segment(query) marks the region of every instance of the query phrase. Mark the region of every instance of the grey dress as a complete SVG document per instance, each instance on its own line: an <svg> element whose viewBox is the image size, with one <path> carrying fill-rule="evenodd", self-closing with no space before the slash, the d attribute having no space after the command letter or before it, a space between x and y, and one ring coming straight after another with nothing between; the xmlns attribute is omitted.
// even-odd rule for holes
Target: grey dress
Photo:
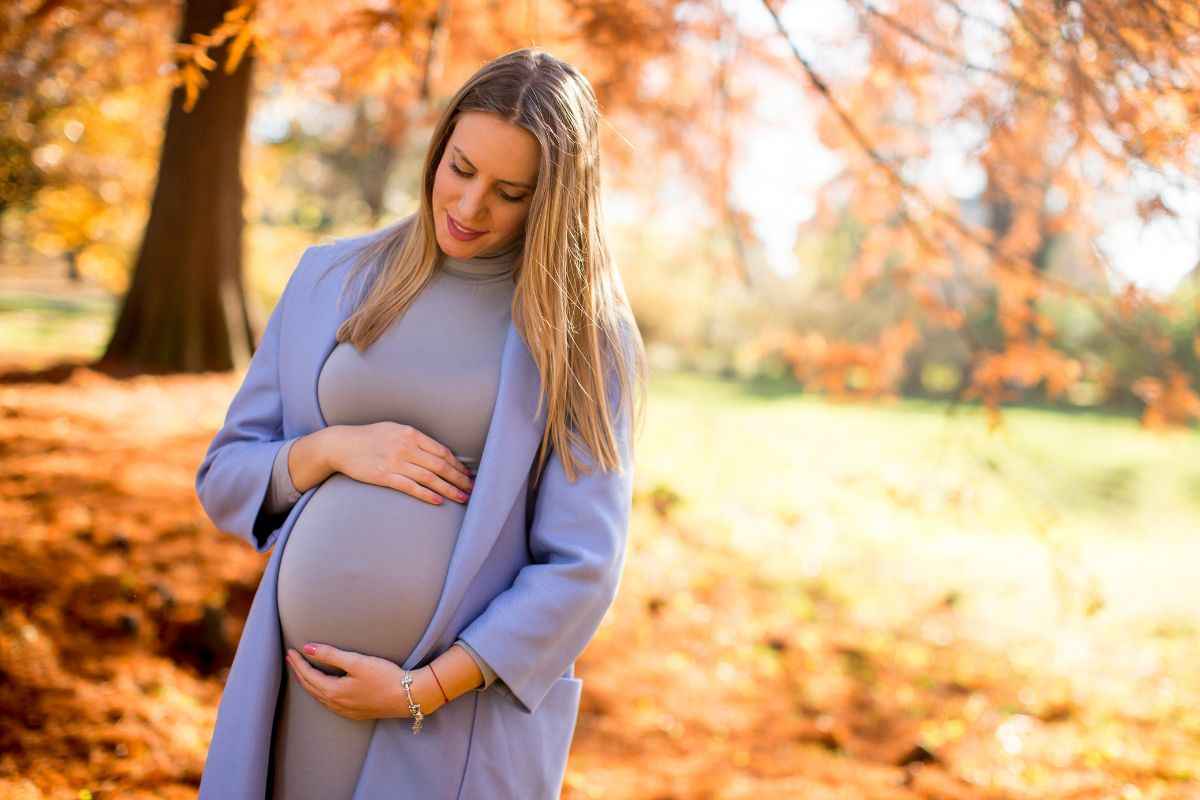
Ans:
<svg viewBox="0 0 1200 800"><path fill-rule="evenodd" d="M335 472L320 485L296 521L280 560L277 599L284 646L299 651L309 640L402 663L425 631L439 597L467 505L447 497L439 506L392 488L360 482ZM511 313L514 267L522 246L520 239L503 253L466 260L443 256L435 274L404 312L361 354L349 342L337 344L323 365L317 387L321 411L328 425L363 425L387 420L409 424L450 448L469 469L477 469L490 421L499 380L500 358ZM286 668L274 726L268 795L275 800L350 799L376 722L340 717L316 701ZM266 503L274 512L286 509L299 498L286 467L291 441L277 455ZM459 640L484 673L484 691L497 677L477 653ZM343 675L340 669L308 660L327 674Z"/></svg>

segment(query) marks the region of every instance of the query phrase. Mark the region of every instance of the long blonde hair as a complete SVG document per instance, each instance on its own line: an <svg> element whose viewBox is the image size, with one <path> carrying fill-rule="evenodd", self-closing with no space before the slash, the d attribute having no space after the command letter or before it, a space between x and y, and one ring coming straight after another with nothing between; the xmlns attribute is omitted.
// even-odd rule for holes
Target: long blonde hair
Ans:
<svg viewBox="0 0 1200 800"><path fill-rule="evenodd" d="M621 469L616 432L617 416L630 413L630 442L644 415L647 369L644 346L605 235L600 200L598 103L589 82L575 67L535 47L506 53L483 66L458 90L437 122L424 160L419 209L350 253L358 255L342 291L373 263L375 273L361 302L339 328L335 338L364 351L407 307L432 277L442 256L436 241L431 199L435 173L459 114L468 110L490 112L529 131L540 144L540 167L524 232L524 247L514 267L513 322L529 348L541 378L538 413L546 402L547 419L532 482L536 486L551 447L560 455L568 480L574 482L581 465L573 447L585 446L602 470ZM611 392L619 393L610 417Z"/></svg>

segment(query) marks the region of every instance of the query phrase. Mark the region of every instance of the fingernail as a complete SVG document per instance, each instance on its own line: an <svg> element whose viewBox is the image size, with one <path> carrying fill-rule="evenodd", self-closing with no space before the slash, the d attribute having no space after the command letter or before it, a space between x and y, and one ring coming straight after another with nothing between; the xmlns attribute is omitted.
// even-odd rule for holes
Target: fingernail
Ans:
<svg viewBox="0 0 1200 800"><path fill-rule="evenodd" d="M306 644L304 647L304 652L310 655L314 655L316 650L315 646L311 644Z"/></svg>

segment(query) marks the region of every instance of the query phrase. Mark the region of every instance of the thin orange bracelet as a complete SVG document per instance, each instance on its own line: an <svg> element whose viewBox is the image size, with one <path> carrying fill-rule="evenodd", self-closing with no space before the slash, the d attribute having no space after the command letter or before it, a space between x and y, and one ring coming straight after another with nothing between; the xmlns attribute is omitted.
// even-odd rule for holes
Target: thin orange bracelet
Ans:
<svg viewBox="0 0 1200 800"><path fill-rule="evenodd" d="M433 667L431 662L428 666L441 692L446 703L450 702L448 697L445 692L436 673L433 668Z"/></svg>

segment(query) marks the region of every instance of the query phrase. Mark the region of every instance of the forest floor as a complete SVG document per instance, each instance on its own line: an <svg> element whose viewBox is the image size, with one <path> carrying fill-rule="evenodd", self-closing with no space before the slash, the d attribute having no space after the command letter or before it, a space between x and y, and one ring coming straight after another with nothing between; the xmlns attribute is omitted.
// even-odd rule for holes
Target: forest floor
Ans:
<svg viewBox="0 0 1200 800"><path fill-rule="evenodd" d="M987 491L969 475L953 485L936 482L924 456L891 473L860 454L843 454L819 437L829 430L881 453L865 424L811 401L793 408L768 397L697 404L695 383L652 390L653 434L639 470L628 556L618 600L576 667L585 687L562 797L670 800L730 798L941 798L1200 798L1200 633L1196 628L1195 530L1180 530L1191 506L1145 530L1182 532L1175 538L1105 536L1083 551L1060 543L1049 560L1042 540L941 527L925 515L954 506L969 520L990 509ZM9 373L0 386L0 798L195 798L225 674L267 557L212 527L194 495L195 471L241 377L231 374L117 379L66 364L36 376ZM759 490L794 501L773 508L724 477L722 425L736 443L789 441L784 453L748 453L735 473ZM1124 493L1142 472L1108 471L1098 491ZM817 476L835 477L844 494L827 497ZM1128 609L1144 600L1139 616L1108 616L1115 605ZM884 431L908 429L867 409ZM799 420L807 435L789 434L784 420ZM859 460L859 470L843 469L842 456ZM1175 452L1152 456L1176 465Z"/></svg>

